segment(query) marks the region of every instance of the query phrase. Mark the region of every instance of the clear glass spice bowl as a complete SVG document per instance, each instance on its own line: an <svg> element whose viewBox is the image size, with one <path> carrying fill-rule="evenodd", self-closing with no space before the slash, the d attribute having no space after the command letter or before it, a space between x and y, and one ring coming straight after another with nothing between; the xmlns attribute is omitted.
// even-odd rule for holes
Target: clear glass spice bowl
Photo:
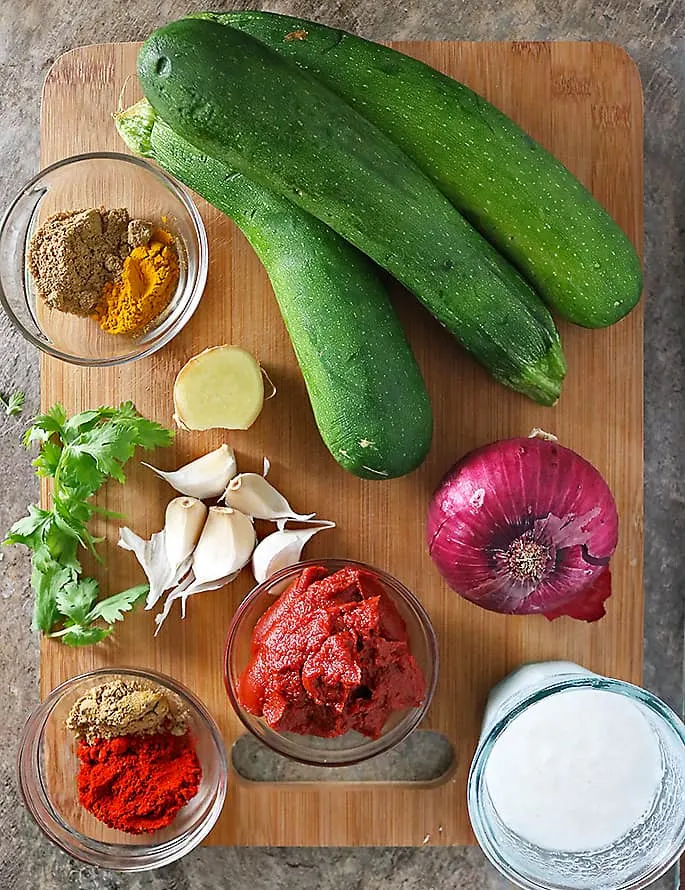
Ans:
<svg viewBox="0 0 685 890"><path fill-rule="evenodd" d="M12 323L27 340L45 353L64 361L83 366L111 366L127 363L154 353L166 344L183 328L199 304L206 282L208 263L207 237L201 217L189 193L172 179L144 160L116 152L101 152L69 157L42 170L21 189L10 205L0 225L0 302ZM173 234L179 258L179 280L171 300L161 314L139 332L127 335L104 333L95 320L48 308L38 294L27 264L27 252L32 237L49 216L62 211L82 210L91 207L126 208L132 217L143 219Z"/></svg>
<svg viewBox="0 0 685 890"><path fill-rule="evenodd" d="M360 763L389 750L406 738L421 722L429 710L437 683L439 663L437 638L429 616L417 598L395 578L380 570L354 561L328 558L307 561L285 568L254 588L242 602L235 614L228 633L225 652L225 682L228 695L236 713L246 728L258 739L277 753L302 763L318 766L333 767L347 766ZM362 569L371 574L397 608L407 627L410 649L424 675L426 686L425 697L419 706L392 713L378 738L372 739L354 731L335 738L326 738L279 731L269 726L265 720L250 713L240 703L238 691L240 678L250 658L252 633L262 615L307 566L322 566L332 573L346 567Z"/></svg>
<svg viewBox="0 0 685 890"><path fill-rule="evenodd" d="M209 833L221 813L227 790L227 758L222 738L216 723L201 702L187 689L169 677L149 671L126 668L97 670L77 676L58 686L31 714L22 733L18 756L18 767L20 788L27 808L46 836L74 858L92 865L127 872L147 871L170 864L194 849ZM176 695L187 709L189 729L202 770L202 778L198 792L181 810L169 827L149 834L129 834L109 828L84 809L78 801L77 780L79 765L75 735L66 727L66 719L74 703L92 688L117 679L141 679L158 685Z"/></svg>

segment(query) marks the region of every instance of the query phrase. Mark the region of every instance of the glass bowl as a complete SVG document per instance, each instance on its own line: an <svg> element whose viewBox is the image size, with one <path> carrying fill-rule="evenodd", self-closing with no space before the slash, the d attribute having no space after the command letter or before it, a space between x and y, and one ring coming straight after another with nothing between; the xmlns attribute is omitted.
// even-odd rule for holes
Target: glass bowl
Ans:
<svg viewBox="0 0 685 890"><path fill-rule="evenodd" d="M190 195L173 180L144 160L124 154L104 152L73 156L47 167L25 185L12 202L0 225L0 302L12 323L27 340L46 353L64 361L83 366L109 366L122 364L150 355L168 343L184 326L198 306L206 282L208 263L207 237L201 217ZM46 219L56 212L85 209L91 207L126 208L131 215L163 227L174 235L179 257L180 274L178 285L166 309L142 331L129 335L112 335L102 331L95 320L72 315L50 308L39 298L26 261L28 246L35 232Z"/></svg>
<svg viewBox="0 0 685 890"><path fill-rule="evenodd" d="M361 563L343 559L321 559L302 562L281 570L252 590L238 608L229 629L225 651L225 680L227 692L234 709L245 727L258 739L274 751L299 762L312 765L336 767L356 764L387 751L406 738L420 723L429 709L437 682L439 662L437 640L430 618L417 598L397 580L384 572ZM398 610L406 624L410 642L410 650L423 672L426 683L426 695L420 706L392 713L378 739L371 739L354 731L335 738L324 738L279 731L269 726L263 718L257 717L243 708L238 697L239 679L250 658L252 631L260 618L306 566L323 566L331 573L346 567L362 569L370 573L383 588Z"/></svg>
<svg viewBox="0 0 685 890"><path fill-rule="evenodd" d="M146 871L167 865L188 853L207 836L221 813L227 789L227 758L221 734L209 712L189 690L170 678L150 671L125 668L97 670L74 677L57 687L31 714L22 733L18 757L19 783L26 806L46 836L74 858L96 866L127 872ZM79 769L74 734L66 727L66 719L73 704L92 687L119 678L138 678L150 681L169 690L181 699L188 712L188 722L202 770L202 780L197 794L181 809L173 822L166 828L150 834L133 835L109 828L84 809L78 800L76 779Z"/></svg>
<svg viewBox="0 0 685 890"><path fill-rule="evenodd" d="M543 688L526 689L504 701L493 722L486 725L470 769L467 796L470 819L477 840L486 856L501 874L514 884L529 890L644 890L668 870L685 850L685 726L671 709L649 692L626 682L590 674L586 676L563 676ZM577 852L542 848L516 833L499 815L488 789L487 768L490 756L508 727L529 708L546 698L570 693L575 690L597 690L623 696L630 700L642 714L658 742L661 758L661 774L659 784L648 814L617 841L600 849Z"/></svg>

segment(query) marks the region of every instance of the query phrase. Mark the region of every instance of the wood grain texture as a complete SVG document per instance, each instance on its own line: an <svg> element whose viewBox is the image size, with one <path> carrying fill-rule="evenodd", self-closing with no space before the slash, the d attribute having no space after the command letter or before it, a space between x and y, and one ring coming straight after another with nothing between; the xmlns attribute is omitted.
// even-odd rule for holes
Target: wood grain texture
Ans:
<svg viewBox="0 0 685 890"><path fill-rule="evenodd" d="M570 371L559 406L543 409L495 384L407 294L397 289L396 303L431 392L435 417L434 445L425 464L411 476L389 482L365 482L348 475L332 461L317 434L302 381L264 271L234 224L199 200L210 243L210 269L205 297L196 315L172 344L151 358L123 368L84 370L42 358L42 406L61 400L70 412L131 397L144 414L170 425L172 376L193 353L220 342L238 343L259 357L280 390L251 431L229 435L180 433L174 447L157 457L169 469L227 440L235 446L242 469L259 469L264 453L273 461L273 482L287 492L295 506L338 521L338 529L312 539L306 556L356 557L391 572L423 599L439 634L442 662L438 692L425 726L447 734L456 749L456 769L446 782L430 787L384 784L292 786L252 784L232 774L228 803L209 842L252 845L406 845L472 843L465 802L465 784L488 688L510 670L524 661L552 658L573 659L596 671L638 683L641 678L643 603L642 574L642 451L643 431L642 306L610 330L592 331L560 325ZM423 521L430 494L447 468L469 449L501 437L525 434L536 425L555 432L563 443L583 454L604 473L616 497L622 521L620 545L613 561L614 591L606 618L597 624L493 615L461 600L442 584L423 547ZM642 95L637 70L623 50L609 44L406 42L392 45L468 83L507 113L569 166L618 220L641 252L642 246ZM205 701L222 728L228 747L242 730L222 689L223 640L234 608L251 586L247 571L231 587L191 600L186 622L173 615L155 641L151 613L129 615L112 642L76 652L46 641L42 647L42 693L78 672L105 665L147 665L184 681ZM118 104L139 98L134 77L136 44L82 47L59 58L47 77L43 101L42 164L79 152L123 149L109 117ZM144 469L132 464L127 487L109 486L100 503L125 514L136 531L147 534L161 527L170 489ZM105 589L113 591L141 579L132 557L113 547L118 529L110 523L104 550L107 568L95 570Z"/></svg>

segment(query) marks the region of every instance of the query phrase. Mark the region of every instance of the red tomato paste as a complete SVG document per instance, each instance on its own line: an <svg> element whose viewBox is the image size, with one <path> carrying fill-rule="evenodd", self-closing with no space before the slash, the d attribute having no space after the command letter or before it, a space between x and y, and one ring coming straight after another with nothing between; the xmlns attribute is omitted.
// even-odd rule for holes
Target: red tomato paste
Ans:
<svg viewBox="0 0 685 890"><path fill-rule="evenodd" d="M251 643L251 659L239 683L239 699L244 708L278 730L324 737L337 737L352 729L371 738L379 737L386 722L393 712L416 706L423 701L426 690L423 674L410 650L406 625L394 604L379 582L367 571L348 567L329 575L324 567L313 566L307 568L263 615L255 627Z"/></svg>

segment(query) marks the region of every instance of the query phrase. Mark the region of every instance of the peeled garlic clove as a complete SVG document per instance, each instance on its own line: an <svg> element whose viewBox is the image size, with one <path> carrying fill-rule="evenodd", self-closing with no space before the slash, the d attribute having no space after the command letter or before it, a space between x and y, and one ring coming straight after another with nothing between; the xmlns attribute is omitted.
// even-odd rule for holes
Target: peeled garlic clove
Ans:
<svg viewBox="0 0 685 890"><path fill-rule="evenodd" d="M165 548L168 561L174 567L185 560L192 554L199 539L207 517L208 509L202 501L194 497L180 497L172 500L167 507L165 517Z"/></svg>
<svg viewBox="0 0 685 890"><path fill-rule="evenodd" d="M159 469L146 462L141 462L147 467L169 483L174 489L182 494L201 499L218 498L225 489L228 483L237 473L237 467L234 450L225 443L218 448L185 465L174 471L167 472Z"/></svg>
<svg viewBox="0 0 685 890"><path fill-rule="evenodd" d="M146 610L152 608L161 597L164 591L178 583L189 570L191 561L190 554L175 565L170 564L166 551L166 535L164 530L154 533L148 541L137 535L128 528L124 527L120 529L118 546L134 553L147 577L149 585L149 590L145 606Z"/></svg>
<svg viewBox="0 0 685 890"><path fill-rule="evenodd" d="M216 581L240 570L249 560L256 543L256 535L251 519L241 512L230 507L210 507L205 525L193 555L192 566L195 581L199 583Z"/></svg>
<svg viewBox="0 0 685 890"><path fill-rule="evenodd" d="M320 531L336 526L334 522L322 522L317 525L306 529L280 529L264 538L257 546L252 556L252 569L256 582L261 583L281 569L293 565L299 561L303 548L310 538Z"/></svg>
<svg viewBox="0 0 685 890"><path fill-rule="evenodd" d="M261 475L254 473L241 473L230 481L224 495L223 499L227 506L232 507L253 518L267 520L290 519L304 521L312 519L316 514L299 514L295 513L283 495L279 492Z"/></svg>

